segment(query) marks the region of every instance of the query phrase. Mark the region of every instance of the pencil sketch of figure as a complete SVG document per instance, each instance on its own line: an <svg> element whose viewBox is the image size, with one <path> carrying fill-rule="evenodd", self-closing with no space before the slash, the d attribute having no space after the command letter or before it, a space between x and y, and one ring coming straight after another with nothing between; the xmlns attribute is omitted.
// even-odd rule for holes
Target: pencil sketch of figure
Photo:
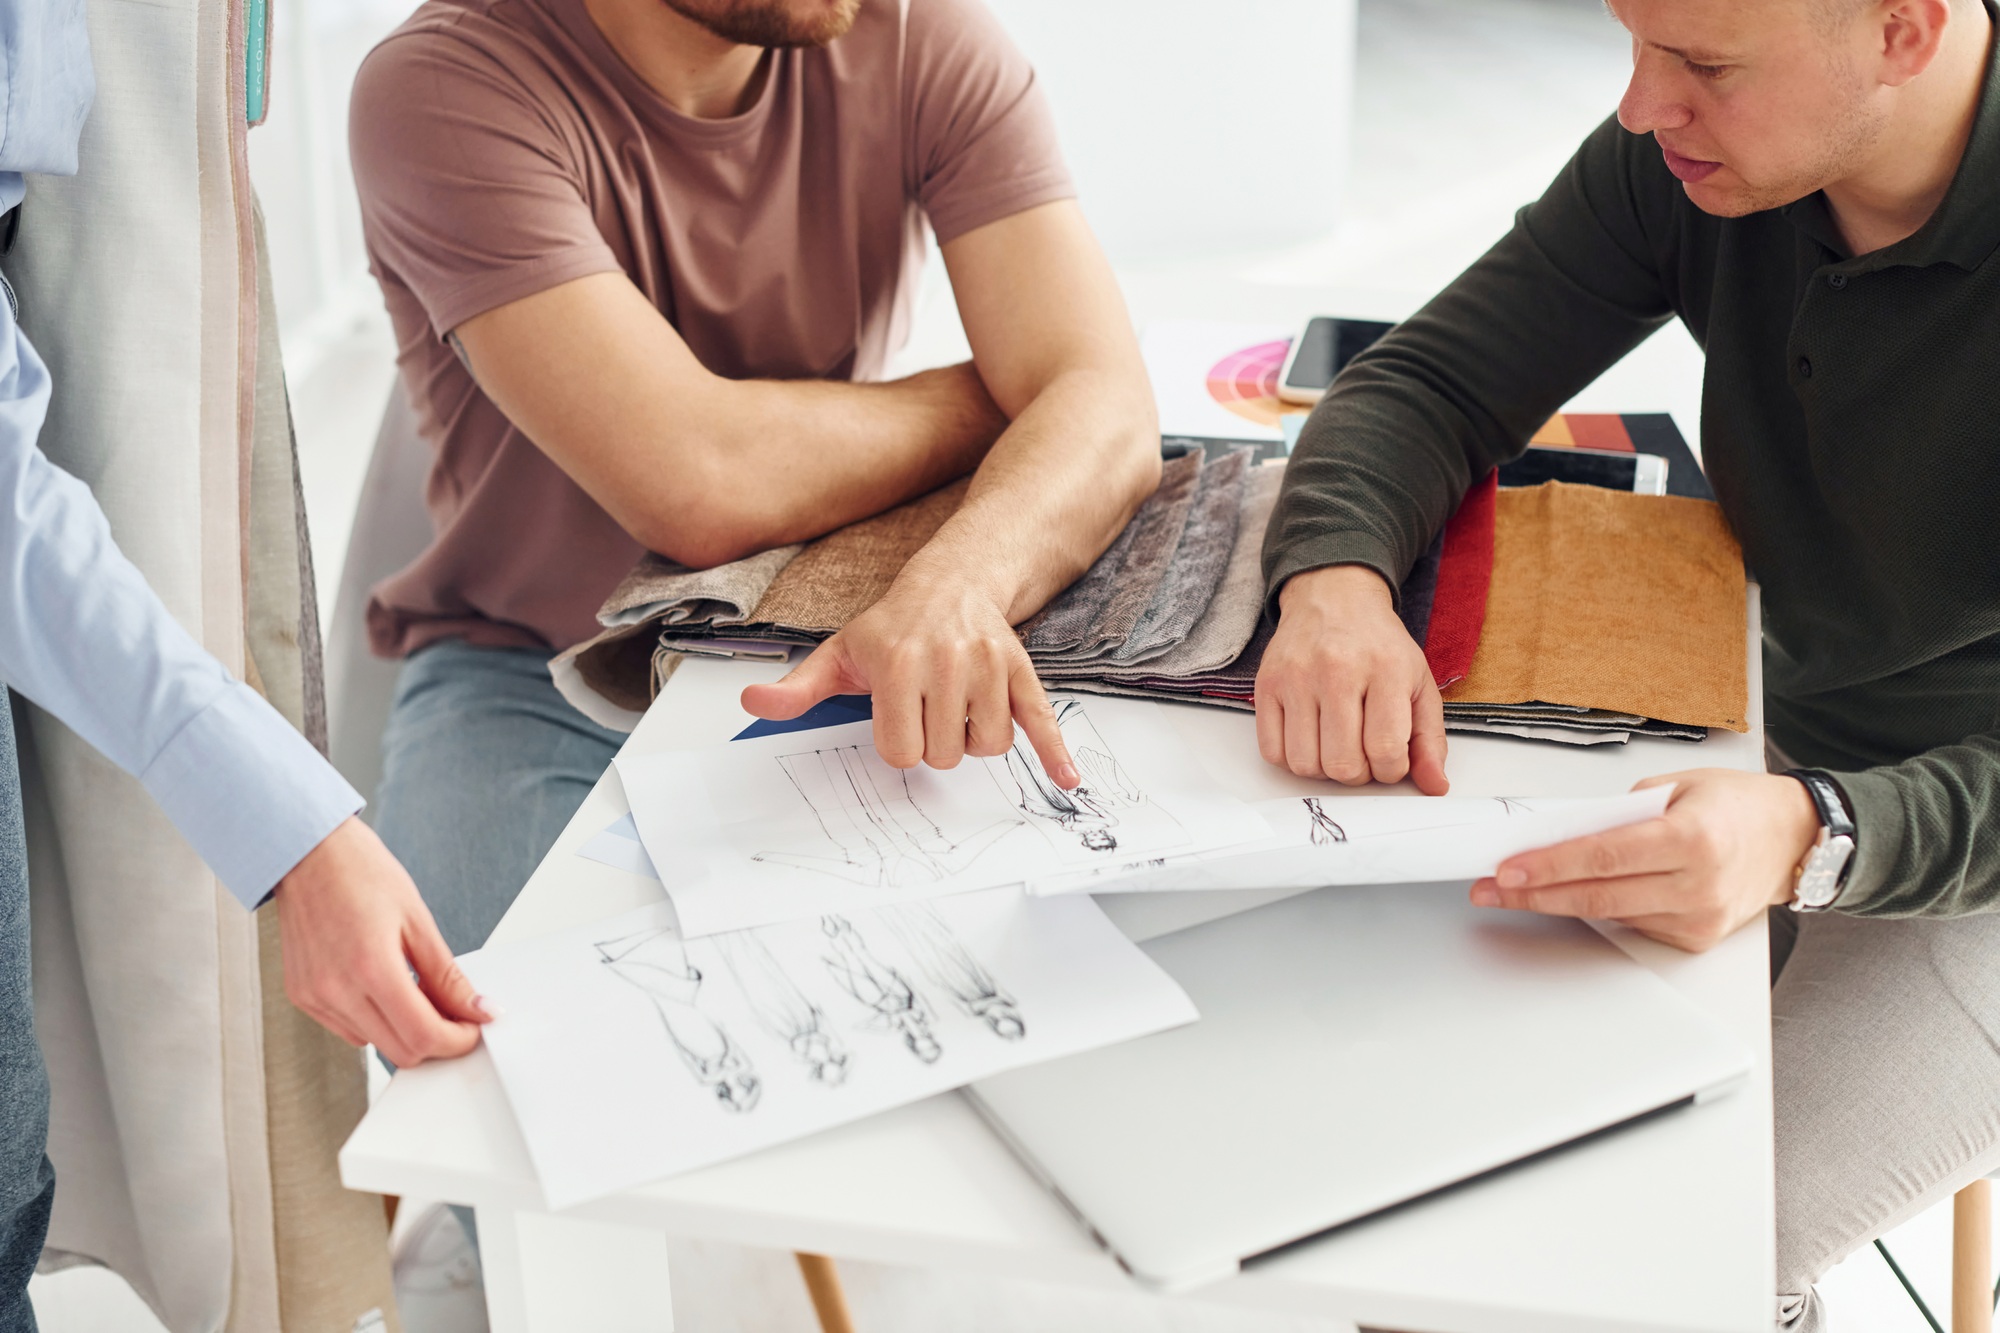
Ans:
<svg viewBox="0 0 2000 1333"><path fill-rule="evenodd" d="M817 1004L805 995L769 949L750 931L737 931L712 937L762 1029L787 1047L806 1068L809 1079L830 1088L844 1083L849 1071L849 1053Z"/></svg>
<svg viewBox="0 0 2000 1333"><path fill-rule="evenodd" d="M809 850L769 850L756 853L754 860L812 870L875 888L938 882L960 872L995 842L1021 823L1002 819L959 838L951 837L911 796L908 774L887 765L871 747L855 745L785 755L777 760L786 777L811 809L826 843Z"/></svg>
<svg viewBox="0 0 2000 1333"><path fill-rule="evenodd" d="M1348 842L1348 835L1341 825L1331 818L1322 806L1321 798L1302 798L1310 820L1309 835L1311 845L1327 845Z"/></svg>
<svg viewBox="0 0 2000 1333"><path fill-rule="evenodd" d="M595 944L602 961L621 979L638 988L652 1001L680 1058L699 1083L710 1089L720 1105L733 1112L746 1112L758 1105L762 1084L747 1055L701 1007L702 972L690 963L680 940L670 931L651 930Z"/></svg>
<svg viewBox="0 0 2000 1333"><path fill-rule="evenodd" d="M1113 829L1118 825L1117 810L1141 805L1146 799L1145 792L1129 779L1077 700L1057 701L1054 712L1083 780L1074 790L1063 790L1048 777L1024 733L1018 735L1004 762L1010 782L1002 787L1016 807L1034 818L1051 822L1076 835L1086 851L1112 851L1119 845Z"/></svg>
<svg viewBox="0 0 2000 1333"><path fill-rule="evenodd" d="M829 915L822 918L822 928L833 951L822 958L834 980L863 1007L871 1010L882 1025L898 1033L910 1052L925 1063L934 1063L942 1054L942 1048L931 1028L931 1013L924 998L899 971L876 956L850 922L842 916Z"/></svg>
<svg viewBox="0 0 2000 1333"><path fill-rule="evenodd" d="M951 997L966 1014L984 1023L997 1037L1010 1041L1021 1039L1027 1032L1016 1001L966 947L930 906L921 903L887 908L882 916L926 981Z"/></svg>

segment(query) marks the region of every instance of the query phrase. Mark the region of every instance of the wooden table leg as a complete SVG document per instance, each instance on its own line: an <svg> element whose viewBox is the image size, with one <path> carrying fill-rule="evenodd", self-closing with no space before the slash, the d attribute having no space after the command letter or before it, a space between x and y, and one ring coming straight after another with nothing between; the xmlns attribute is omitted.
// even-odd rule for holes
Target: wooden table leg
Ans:
<svg viewBox="0 0 2000 1333"><path fill-rule="evenodd" d="M1954 1198L1953 1291L1951 1333L1993 1333L1992 1258L1993 1210L1991 1180L1980 1178L1959 1191Z"/></svg>
<svg viewBox="0 0 2000 1333"><path fill-rule="evenodd" d="M798 1251L795 1255L823 1333L855 1333L838 1273L833 1260L826 1256Z"/></svg>

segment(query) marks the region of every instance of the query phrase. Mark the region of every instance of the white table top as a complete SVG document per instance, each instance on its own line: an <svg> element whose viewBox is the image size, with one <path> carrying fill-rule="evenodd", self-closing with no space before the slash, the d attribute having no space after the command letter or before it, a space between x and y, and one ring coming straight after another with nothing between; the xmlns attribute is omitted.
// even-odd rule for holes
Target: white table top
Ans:
<svg viewBox="0 0 2000 1333"><path fill-rule="evenodd" d="M1613 941L1739 1034L1758 1062L1748 1086L1714 1102L1671 1114L1326 1236L1188 1297L1354 1320L1368 1325L1497 1333L1768 1329L1774 1278L1767 940L1761 919L1705 955L1688 956L1612 927ZM734 1242L900 1264L946 1266L1028 1278L1102 1285L1126 1280L954 1093L818 1136L580 1207L570 1215ZM539 1186L506 1098L483 1048L457 1062L399 1072L342 1151L342 1176L349 1187L499 1208L542 1210ZM1717 733L1699 747L1645 740L1584 750L1454 734L1449 765L1455 795L1602 795L1625 790L1637 778L1697 765L1762 770L1755 590L1748 637L1754 727L1746 736ZM615 772L606 772L495 932L493 942L530 938L658 901L659 884L576 856L576 849L628 809ZM735 696L745 684L776 677L779 667L689 660L627 743L637 754L722 741L749 723ZM1172 704L1167 712L1223 780L1247 800L1294 794L1347 795L1347 789L1298 779L1260 761L1248 713ZM1126 932L1139 939L1258 904L1275 894L1152 894L1100 900Z"/></svg>

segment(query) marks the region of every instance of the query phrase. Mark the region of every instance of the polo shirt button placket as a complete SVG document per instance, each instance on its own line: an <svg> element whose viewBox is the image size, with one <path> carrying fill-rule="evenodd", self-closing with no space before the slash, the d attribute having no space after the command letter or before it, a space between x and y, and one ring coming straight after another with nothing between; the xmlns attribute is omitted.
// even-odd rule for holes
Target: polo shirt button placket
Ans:
<svg viewBox="0 0 2000 1333"><path fill-rule="evenodd" d="M1801 379L1811 379L1813 372L1813 367L1810 358L1805 356L1800 356L1796 362L1797 373Z"/></svg>
<svg viewBox="0 0 2000 1333"><path fill-rule="evenodd" d="M1837 272L1828 275L1828 285L1835 290L1843 290L1848 284L1848 275Z"/></svg>

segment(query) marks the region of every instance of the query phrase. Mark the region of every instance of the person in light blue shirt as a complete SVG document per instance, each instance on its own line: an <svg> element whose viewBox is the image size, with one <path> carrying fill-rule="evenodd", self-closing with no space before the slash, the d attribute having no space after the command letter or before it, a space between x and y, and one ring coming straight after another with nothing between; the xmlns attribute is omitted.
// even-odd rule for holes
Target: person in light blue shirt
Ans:
<svg viewBox="0 0 2000 1333"><path fill-rule="evenodd" d="M45 1156L49 1087L34 1032L29 965L28 897L17 762L7 688L41 705L144 784L175 826L248 910L274 897L281 919L287 990L300 1007L352 1044L372 1043L399 1066L466 1053L489 1014L457 967L409 877L357 815L359 795L260 695L235 679L180 626L117 547L91 491L45 458L37 443L53 390L49 372L19 328L14 293L0 277L0 605L0 1333L32 1333L36 1323L26 1290L46 1233L55 1180ZM0 214L22 204L25 172L73 174L79 137L94 92L81 0L0 0Z"/></svg>

